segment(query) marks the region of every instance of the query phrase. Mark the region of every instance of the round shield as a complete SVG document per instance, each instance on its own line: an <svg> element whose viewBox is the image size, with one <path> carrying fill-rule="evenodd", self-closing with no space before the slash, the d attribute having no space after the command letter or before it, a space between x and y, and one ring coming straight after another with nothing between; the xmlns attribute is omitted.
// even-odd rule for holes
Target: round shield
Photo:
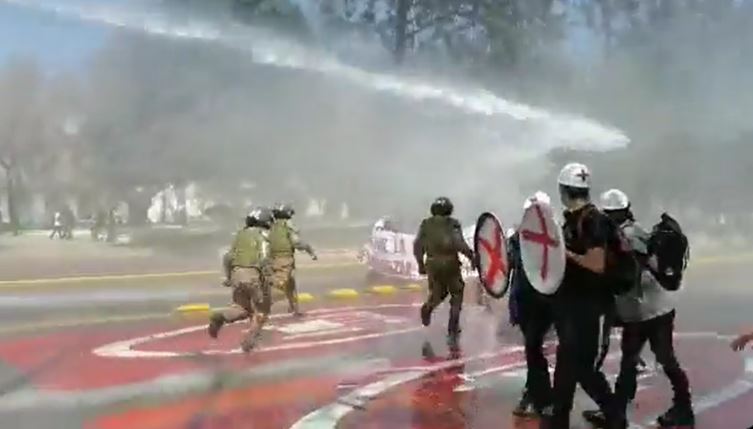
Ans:
<svg viewBox="0 0 753 429"><path fill-rule="evenodd" d="M561 228L555 221L551 207L547 204L537 201L525 210L519 229L521 256L523 268L530 283L535 289L543 294L550 295L555 293L561 284L564 275L566 259L564 242Z"/></svg>
<svg viewBox="0 0 753 429"><path fill-rule="evenodd" d="M478 219L475 230L474 239L474 249L478 262L479 280L489 295L495 298L502 298L508 290L508 274L509 270L506 241L504 237L504 229L495 215L491 213L485 212Z"/></svg>

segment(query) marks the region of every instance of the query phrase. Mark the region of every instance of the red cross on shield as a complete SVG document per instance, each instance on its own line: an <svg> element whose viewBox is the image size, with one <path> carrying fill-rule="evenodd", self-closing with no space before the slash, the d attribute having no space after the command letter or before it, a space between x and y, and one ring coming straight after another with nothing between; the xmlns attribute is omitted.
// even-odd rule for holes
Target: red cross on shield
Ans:
<svg viewBox="0 0 753 429"><path fill-rule="evenodd" d="M508 266L506 241L502 224L494 214L486 212L481 214L476 224L474 239L474 246L478 261L479 280L491 297L500 298L506 294L508 287Z"/></svg>
<svg viewBox="0 0 753 429"><path fill-rule="evenodd" d="M558 288L564 274L565 256L561 228L555 223L550 205L536 201L525 212L519 228L521 252L523 267L530 283L541 293L548 294L554 293Z"/></svg>

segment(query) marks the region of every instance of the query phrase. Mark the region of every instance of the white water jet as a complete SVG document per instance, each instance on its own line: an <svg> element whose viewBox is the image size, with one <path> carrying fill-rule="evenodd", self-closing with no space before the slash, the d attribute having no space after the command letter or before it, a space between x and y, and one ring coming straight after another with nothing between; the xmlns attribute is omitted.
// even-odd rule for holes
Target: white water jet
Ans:
<svg viewBox="0 0 753 429"><path fill-rule="evenodd" d="M539 138L531 139L538 152L545 152L554 147L565 147L584 150L609 150L625 146L629 141L628 137L618 129L581 117L556 113L501 98L486 90L480 89L462 90L451 86L434 84L387 74L371 72L342 63L329 54L313 50L258 29L230 23L216 24L192 20L181 22L165 14L137 7L98 2L86 2L26 0L0 0L9 4L55 14L64 17L172 38L187 39L216 43L248 52L255 63L317 72L347 81L372 90L418 101L431 101L452 107L466 114L476 114L488 117L501 116L528 123L535 128Z"/></svg>

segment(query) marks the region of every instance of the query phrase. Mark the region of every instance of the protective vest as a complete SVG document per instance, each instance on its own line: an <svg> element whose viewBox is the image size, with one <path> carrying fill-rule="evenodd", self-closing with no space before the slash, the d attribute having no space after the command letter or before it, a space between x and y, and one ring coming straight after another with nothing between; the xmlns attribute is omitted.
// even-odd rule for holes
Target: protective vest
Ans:
<svg viewBox="0 0 753 429"><path fill-rule="evenodd" d="M459 224L455 219L445 216L433 216L424 220L423 227L424 248L428 258L456 258L459 250L456 245L454 238L459 228Z"/></svg>
<svg viewBox="0 0 753 429"><path fill-rule="evenodd" d="M289 256L293 257L294 251L294 245L290 229L285 220L277 220L272 225L269 231L270 253L271 257Z"/></svg>
<svg viewBox="0 0 753 429"><path fill-rule="evenodd" d="M257 228L246 228L237 233L232 249L232 266L247 267L255 267L260 265L263 259L264 244L265 239L261 231Z"/></svg>

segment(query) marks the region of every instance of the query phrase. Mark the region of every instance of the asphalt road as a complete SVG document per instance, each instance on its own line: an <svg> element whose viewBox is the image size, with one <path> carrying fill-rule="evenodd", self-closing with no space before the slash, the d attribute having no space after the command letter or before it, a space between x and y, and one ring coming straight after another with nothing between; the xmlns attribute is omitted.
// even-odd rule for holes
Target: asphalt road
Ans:
<svg viewBox="0 0 753 429"><path fill-rule="evenodd" d="M276 318L264 351L248 358L235 354L240 326L229 326L218 344L210 343L200 325L207 315L186 319L173 315L174 307L195 301L221 307L229 301L228 290L218 285L219 274L71 281L50 280L26 284L0 283L0 404L1 427L24 428L174 428L245 427L262 428L450 428L533 427L530 422L513 422L508 416L521 387L521 358L513 328L502 339L494 334L505 304L496 302L493 315L467 304L461 357L449 354L442 335L446 309L440 309L430 330L418 327L414 304L422 299L421 292L400 292L393 296L382 297L365 294L347 301L325 299L324 294L334 288L352 288L365 292L367 284L362 266L299 270L300 291L317 295L317 299L305 305L310 314L302 321ZM746 260L709 262L691 266L678 310L678 332L733 334L753 324L753 293L749 292L752 269ZM726 339L680 337L681 356L690 368L695 393L703 406L698 428L743 429L753 423L752 417L745 425L747 410L753 407L753 396L746 391L720 403L716 390L747 383L744 360L726 349ZM649 378L637 420L643 422L666 406L669 394L661 376ZM150 337L179 329L194 329L172 337ZM140 344L120 346L119 341L148 337ZM196 374L212 373L211 384ZM109 344L101 356L93 352ZM285 306L281 304L275 310L284 314ZM169 356L153 357L165 351Z"/></svg>

